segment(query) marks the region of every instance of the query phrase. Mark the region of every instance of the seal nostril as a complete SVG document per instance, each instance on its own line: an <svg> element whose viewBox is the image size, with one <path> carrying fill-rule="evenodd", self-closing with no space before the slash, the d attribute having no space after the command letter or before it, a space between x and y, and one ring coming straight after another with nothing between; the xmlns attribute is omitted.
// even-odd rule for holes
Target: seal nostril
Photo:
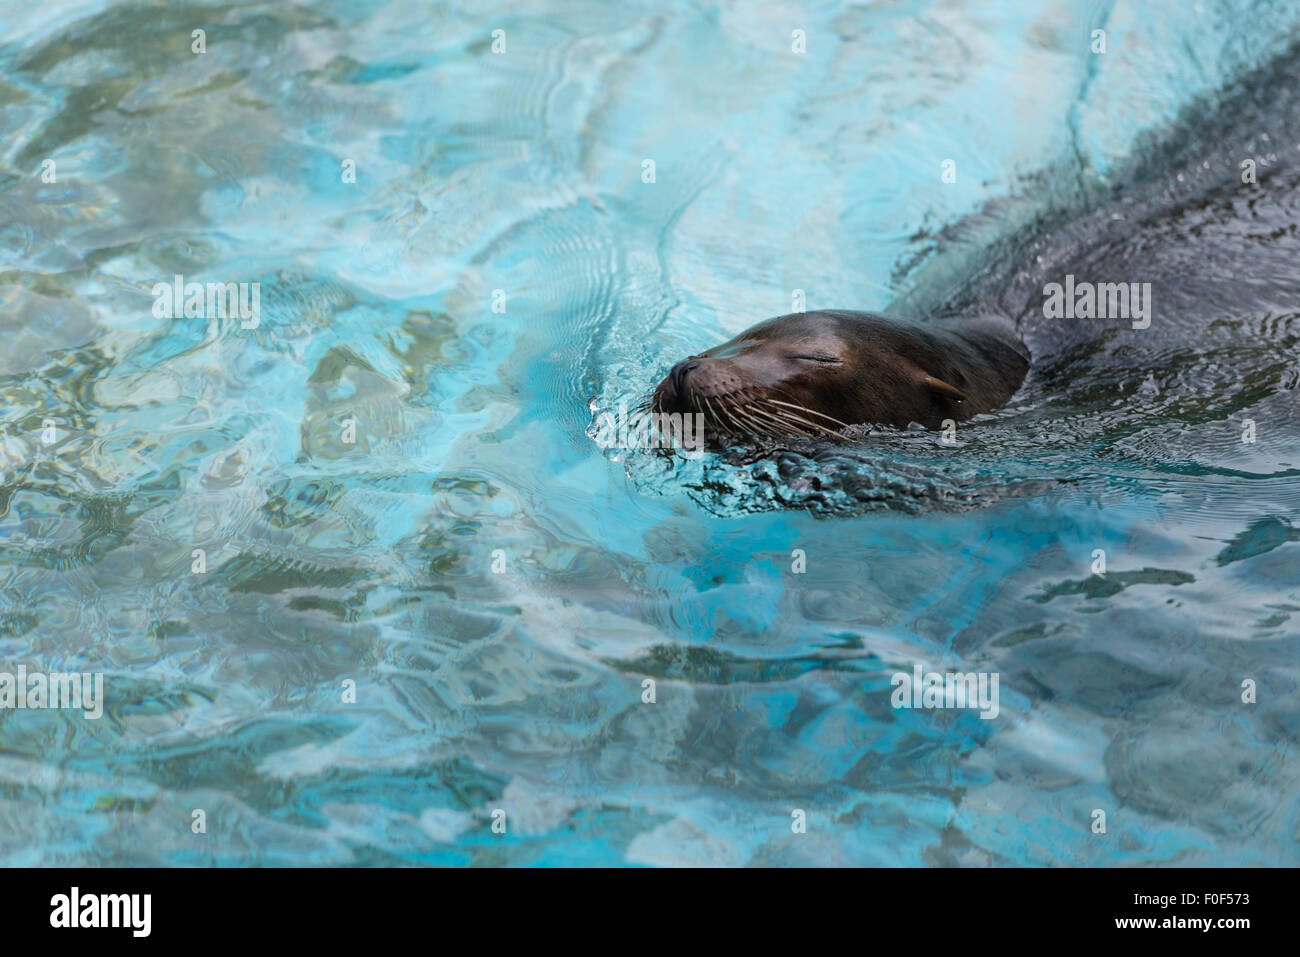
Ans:
<svg viewBox="0 0 1300 957"><path fill-rule="evenodd" d="M682 396L683 379L686 374L696 368L701 364L698 360L688 360L675 365L671 371L671 379L674 391L678 396Z"/></svg>

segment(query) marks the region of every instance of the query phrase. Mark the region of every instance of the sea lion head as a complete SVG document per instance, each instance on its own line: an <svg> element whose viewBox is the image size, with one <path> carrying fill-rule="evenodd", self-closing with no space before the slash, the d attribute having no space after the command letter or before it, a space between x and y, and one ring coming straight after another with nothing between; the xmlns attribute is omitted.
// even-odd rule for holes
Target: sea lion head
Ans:
<svg viewBox="0 0 1300 957"><path fill-rule="evenodd" d="M762 322L727 342L677 363L654 391L650 407L660 413L703 413L707 431L741 435L836 437L851 425L885 424L903 427L913 421L936 425L945 417L966 418L963 392L927 371L927 353L943 349L917 332L891 320L863 313L812 312L778 317Z"/></svg>

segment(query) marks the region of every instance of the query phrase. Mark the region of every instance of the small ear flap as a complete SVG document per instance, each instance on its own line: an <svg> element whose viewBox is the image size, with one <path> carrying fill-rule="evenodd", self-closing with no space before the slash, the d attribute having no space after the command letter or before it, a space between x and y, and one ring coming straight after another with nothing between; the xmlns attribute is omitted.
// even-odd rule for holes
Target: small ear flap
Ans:
<svg viewBox="0 0 1300 957"><path fill-rule="evenodd" d="M932 390L948 397L959 403L965 402L965 396L953 386L946 382L926 374L923 378L923 384Z"/></svg>

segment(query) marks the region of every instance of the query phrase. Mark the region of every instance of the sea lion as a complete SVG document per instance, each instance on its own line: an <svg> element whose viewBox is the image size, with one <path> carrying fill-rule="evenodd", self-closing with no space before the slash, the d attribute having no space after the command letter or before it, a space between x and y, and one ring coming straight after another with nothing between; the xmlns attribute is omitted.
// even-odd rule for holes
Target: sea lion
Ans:
<svg viewBox="0 0 1300 957"><path fill-rule="evenodd" d="M871 313L836 310L784 315L759 323L729 341L676 364L652 394L650 405L656 413L702 413L708 432L738 436L839 437L851 426L875 425L940 427L945 420L961 421L1004 404L1018 389L1029 367L1029 355L1010 321L994 317L914 323L908 323Z"/></svg>

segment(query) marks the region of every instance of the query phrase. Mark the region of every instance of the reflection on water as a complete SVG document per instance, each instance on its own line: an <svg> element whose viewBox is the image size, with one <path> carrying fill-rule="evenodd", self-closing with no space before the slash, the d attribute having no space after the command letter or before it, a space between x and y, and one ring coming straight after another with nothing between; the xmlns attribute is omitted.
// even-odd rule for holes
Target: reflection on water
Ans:
<svg viewBox="0 0 1300 957"><path fill-rule="evenodd" d="M1195 20L1178 4L1043 4L989 14L946 2L807 10L745 2L667 9L655 4L429 5L340 1L285 5L0 4L0 313L0 669L104 672L106 713L0 710L0 853L6 864L683 863L687 864L1297 864L1297 639L1300 478L1297 66L1287 4L1203 3ZM924 431L879 431L851 449L810 446L684 459L600 448L588 435L595 412L644 393L673 361L790 307L797 289L811 308L889 309L911 315L998 309L1021 320L1036 366L1011 406L960 429L955 445ZM1042 286L1066 275L1154 285L1151 329L1042 319ZM1000 715L891 708L891 676L916 666L1000 674ZM260 283L260 319L154 316L152 288L180 274L199 282ZM1238 182L1243 158L1257 161L1258 183ZM808 833L790 833L791 810L807 811ZM1092 30L1107 30L1107 53L1089 52Z"/></svg>

